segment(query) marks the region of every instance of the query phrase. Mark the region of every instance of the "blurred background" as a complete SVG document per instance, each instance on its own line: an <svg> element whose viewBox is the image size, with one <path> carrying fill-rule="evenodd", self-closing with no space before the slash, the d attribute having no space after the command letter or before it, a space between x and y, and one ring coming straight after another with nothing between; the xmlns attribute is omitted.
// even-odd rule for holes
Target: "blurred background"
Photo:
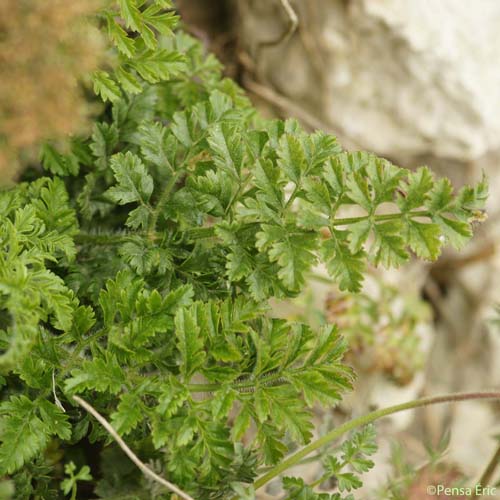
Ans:
<svg viewBox="0 0 500 500"><path fill-rule="evenodd" d="M105 40L94 23L86 22L87 16L93 16L104 0L47 0L34 2L21 0L0 0L0 186L13 181L25 165L36 164L41 144L50 139L63 146L65 137L72 134L87 133L90 129L90 116L95 110L95 104L91 103L90 76L93 71L106 62L105 51Z"/></svg>
<svg viewBox="0 0 500 500"><path fill-rule="evenodd" d="M491 186L487 220L477 228L473 242L460 254L449 250L434 264L415 262L396 272L372 272L361 296L344 295L324 279L320 267L305 293L292 303L275 304L277 312L318 324L326 320L337 323L350 342L349 360L359 374L355 393L338 409L318 416L319 429L326 429L351 415L425 395L500 387L500 327L495 324L500 296L498 243L500 236L500 3L496 0L302 0L178 0L178 5L188 30L197 36L225 63L227 73L244 87L265 116L296 117L309 129L321 128L334 134L347 149L371 150L399 165L411 168L426 164L439 175L449 176L456 187L479 180L485 171ZM377 466L367 479L364 490L355 498L433 498L426 490L427 484L475 484L499 445L500 405L479 402L431 408L386 419L379 424L380 451L376 458ZM305 477L316 478L314 464L300 470Z"/></svg>

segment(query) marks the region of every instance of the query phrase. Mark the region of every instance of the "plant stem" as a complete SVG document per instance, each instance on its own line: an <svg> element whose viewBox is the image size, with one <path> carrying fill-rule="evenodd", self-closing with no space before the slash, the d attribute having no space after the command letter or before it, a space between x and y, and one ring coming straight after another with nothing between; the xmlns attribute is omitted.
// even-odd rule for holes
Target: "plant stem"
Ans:
<svg viewBox="0 0 500 500"><path fill-rule="evenodd" d="M280 0L281 5L288 18L289 24L286 30L278 37L280 38L274 40L261 42L258 46L258 53L263 48L270 47L282 44L290 38L294 34L298 27L299 23L299 19L296 13L290 4L288 0Z"/></svg>
<svg viewBox="0 0 500 500"><path fill-rule="evenodd" d="M182 171L181 170L172 174L165 187L160 197L154 210L153 210L151 219L149 225L149 230L152 234L155 231L159 216L169 198L170 194L176 183Z"/></svg>
<svg viewBox="0 0 500 500"><path fill-rule="evenodd" d="M115 440L120 447L137 467L147 476L162 485L169 490L185 500L194 500L191 496L186 493L173 484L158 475L143 463L128 446L102 415L99 414L95 408L78 396L73 396L73 399L89 413L97 419L98 421Z"/></svg>
<svg viewBox="0 0 500 500"><path fill-rule="evenodd" d="M476 485L480 485L484 487L488 486L497 467L500 463L500 444L492 457ZM474 489L474 493L469 497L471 500L480 497L475 488Z"/></svg>
<svg viewBox="0 0 500 500"><path fill-rule="evenodd" d="M224 213L225 216L227 216L230 210L240 195L246 187L249 182L252 178L252 174L250 171L240 183L237 190L236 191L231 198Z"/></svg>
<svg viewBox="0 0 500 500"><path fill-rule="evenodd" d="M150 229L148 233L134 232L129 235L125 234L92 234L81 232L75 236L75 241L80 244L89 243L96 245L112 245L122 243L126 241L133 235L143 236L155 240L159 238L158 234L154 231L159 216L163 207L168 199L169 194L175 183L177 176L172 176L169 182L170 186L167 185L154 211L149 225ZM402 212L376 215L372 216L368 215L346 218L338 218L331 221L331 226L339 226L352 224L372 218L374 222L381 222L401 218ZM215 236L215 226L197 227L187 231L187 235L192 239L201 239L210 238ZM405 214L412 217L430 217L429 211L414 211ZM249 224L259 225L259 222L253 222Z"/></svg>
<svg viewBox="0 0 500 500"><path fill-rule="evenodd" d="M299 184L296 184L293 189L288 200L287 201L283 209L283 211L286 211L291 205L296 198L296 197L300 190L301 189Z"/></svg>
<svg viewBox="0 0 500 500"><path fill-rule="evenodd" d="M107 245L114 245L122 243L128 241L132 235L122 234L102 233L104 234L92 234L84 232L79 232L74 238L77 244ZM133 234L139 234L138 232Z"/></svg>
<svg viewBox="0 0 500 500"><path fill-rule="evenodd" d="M215 236L215 228L214 226L210 226L208 227L201 227L190 229L187 232L188 237L191 239L200 239L209 238Z"/></svg>
<svg viewBox="0 0 500 500"><path fill-rule="evenodd" d="M372 215L373 216L368 215L356 217L346 218L340 218L332 220L331 223L332 226L347 225L355 223L366 220L372 218L375 222L379 222L397 219L405 215L413 217L430 217L431 215L429 211L419 210L405 213L403 212L399 212L386 214Z"/></svg>
<svg viewBox="0 0 500 500"><path fill-rule="evenodd" d="M331 477L331 473L327 472L328 473L324 474L319 478L309 485L312 487L310 488L314 488L320 485L325 481ZM346 462L345 461L338 465L338 471L340 471L346 466Z"/></svg>
<svg viewBox="0 0 500 500"><path fill-rule="evenodd" d="M260 378L244 381L237 383L231 384L231 388L236 390L243 391L250 389L254 389L257 383L268 385L274 382L279 382L282 377L283 379L283 374L279 373L275 374L266 376L265 375ZM188 384L187 387L189 391L195 393L214 392L220 389L220 384L208 384Z"/></svg>
<svg viewBox="0 0 500 500"><path fill-rule="evenodd" d="M302 459L314 451L334 441L346 433L354 429L371 423L385 416L411 409L429 405L479 399L500 399L500 392L474 392L470 393L457 393L419 399L377 410L347 422L306 446L283 461L254 482L255 489L258 489L291 467L295 466Z"/></svg>
<svg viewBox="0 0 500 500"><path fill-rule="evenodd" d="M333 226L339 226L352 224L366 220L371 218L375 222L382 222L401 218L404 215L412 217L430 217L430 211L418 210L406 213L400 212L386 214L372 215L374 216L367 215L355 217L333 219L330 224ZM215 229L212 225L211 227L205 227L195 228L188 231L189 236L193 239L200 239L212 237L215 235ZM259 224L259 222L254 222L251 224ZM289 200L292 199L293 193Z"/></svg>
<svg viewBox="0 0 500 500"><path fill-rule="evenodd" d="M308 277L315 281L326 284L331 286L331 285L335 283L333 279L314 272L309 272Z"/></svg>

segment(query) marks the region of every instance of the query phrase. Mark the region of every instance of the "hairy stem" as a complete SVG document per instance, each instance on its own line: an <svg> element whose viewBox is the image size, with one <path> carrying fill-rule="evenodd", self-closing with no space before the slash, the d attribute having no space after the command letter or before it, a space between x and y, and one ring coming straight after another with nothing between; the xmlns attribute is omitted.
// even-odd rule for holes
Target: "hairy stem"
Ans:
<svg viewBox="0 0 500 500"><path fill-rule="evenodd" d="M263 375L262 377L255 379L251 379L231 384L232 389L244 392L253 392L257 383L261 383L259 384L269 385L282 382L281 379L285 376L281 373L277 373L270 375ZM187 387L190 392L196 393L215 392L220 389L220 384L211 384L209 383L205 384L197 383L195 384L188 384Z"/></svg>
<svg viewBox="0 0 500 500"><path fill-rule="evenodd" d="M258 489L288 469L294 466L309 454L336 440L345 434L357 428L373 422L385 416L411 409L436 404L457 402L460 401L480 399L500 399L500 392L474 392L470 393L457 393L419 399L381 409L375 411L349 421L331 431L320 438L312 442L280 463L254 482L255 489Z"/></svg>
<svg viewBox="0 0 500 500"><path fill-rule="evenodd" d="M500 463L500 444L496 450L496 451L487 465L477 484L483 487L489 486L489 484L497 467ZM472 499L470 500L481 497L480 496L475 488L474 489L474 493L468 498Z"/></svg>
<svg viewBox="0 0 500 500"><path fill-rule="evenodd" d="M162 485L170 491L174 493L181 498L185 500L194 500L191 496L181 490L176 486L158 475L143 463L132 451L114 429L100 413L88 403L78 396L73 396L73 399L89 413L96 418L109 434L113 437L120 447L140 470L147 476Z"/></svg>
<svg viewBox="0 0 500 500"><path fill-rule="evenodd" d="M128 241L131 235L136 235L143 236L154 240L159 239L159 235L154 231L158 218L172 188L175 183L175 175L170 179L172 182L172 187L165 189L152 216L149 233L142 233L138 231L130 234L91 234L82 231L74 237L77 244L110 245L119 244ZM346 218L336 218L331 221L331 226L339 226L348 225L363 221L371 218L375 222L381 222L398 219L405 215L412 217L428 217L431 215L429 211L417 210L405 214L401 212L374 215L372 216L368 215ZM197 227L187 231L188 237L192 240L210 238L215 236L215 226L209 226L207 227ZM259 225L258 221L250 224Z"/></svg>
<svg viewBox="0 0 500 500"><path fill-rule="evenodd" d="M173 174L172 174L165 187L152 214L149 225L149 231L154 235L157 225L158 219L165 205L168 200L173 189L182 172L183 171L179 171Z"/></svg>
<svg viewBox="0 0 500 500"><path fill-rule="evenodd" d="M331 226L346 225L353 224L362 221L366 220L370 218L376 222L380 222L398 219L405 215L413 217L431 217L431 212L424 210L415 210L417 211L406 212L399 212L386 214L372 215L368 215L356 217L346 218L338 218L331 221Z"/></svg>
<svg viewBox="0 0 500 500"><path fill-rule="evenodd" d="M432 215L429 211L423 210L416 210L409 212L398 212L386 214L366 215L347 218L337 218L330 221L331 226L339 226L348 225L363 221L371 218L375 222L381 222L398 219L404 216L415 217L429 217ZM200 239L209 238L215 236L215 229L214 225L209 227L202 227L190 229L187 233L191 239ZM259 222L252 222L251 224L259 225ZM290 201L294 195L292 194L289 200Z"/></svg>
<svg viewBox="0 0 500 500"><path fill-rule="evenodd" d="M101 245L105 246L116 245L126 242L130 240L131 234L121 234L103 233L99 233L93 234L82 231L74 237L75 242L80 245L88 244L93 245Z"/></svg>

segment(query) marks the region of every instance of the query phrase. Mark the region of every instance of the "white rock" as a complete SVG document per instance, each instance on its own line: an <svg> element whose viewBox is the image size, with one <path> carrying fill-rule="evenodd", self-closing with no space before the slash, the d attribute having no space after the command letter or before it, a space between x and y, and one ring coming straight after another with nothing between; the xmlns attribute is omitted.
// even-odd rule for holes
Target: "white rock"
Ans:
<svg viewBox="0 0 500 500"><path fill-rule="evenodd" d="M463 161L475 159L500 146L500 66L494 62L500 60L500 3L496 0L405 0L352 0L348 2L329 0L296 0L292 3L298 11L303 32L307 37L297 35L285 45L259 50L257 64L262 76L285 94L304 105L307 109L362 147L406 161L424 154ZM286 27L286 17L278 10L279 3L266 0L253 0L251 9L244 9L242 36L255 56L256 39L271 40ZM325 62L323 89L313 68L313 55ZM274 32L270 25L269 18L274 19ZM305 38L309 39L309 48L303 43Z"/></svg>

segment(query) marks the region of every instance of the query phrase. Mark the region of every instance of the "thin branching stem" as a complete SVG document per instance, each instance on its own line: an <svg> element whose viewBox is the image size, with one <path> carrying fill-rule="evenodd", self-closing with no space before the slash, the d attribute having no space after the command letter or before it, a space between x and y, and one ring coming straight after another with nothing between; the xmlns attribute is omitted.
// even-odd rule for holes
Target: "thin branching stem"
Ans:
<svg viewBox="0 0 500 500"><path fill-rule="evenodd" d="M299 25L299 21L298 17L296 13L290 4L289 0L279 0L284 12L286 13L288 20L288 26L286 30L276 39L268 41L263 42L260 44L259 49L263 48L267 48L280 45L286 42L294 34L297 29Z"/></svg>
<svg viewBox="0 0 500 500"><path fill-rule="evenodd" d="M255 389L257 384L267 385L267 386L281 383L286 381L284 374L279 372L274 374L264 375L255 379L251 379L231 384L232 389L243 392L253 392ZM196 383L187 385L188 390L193 393L200 393L215 392L220 390L220 384L210 384Z"/></svg>
<svg viewBox="0 0 500 500"><path fill-rule="evenodd" d="M170 491L174 493L184 500L194 500L191 496L180 489L154 472L139 459L102 415L90 404L78 396L73 396L73 399L89 413L96 418L96 419L115 440L121 448L138 468L147 476L162 485Z"/></svg>
<svg viewBox="0 0 500 500"><path fill-rule="evenodd" d="M430 405L480 399L500 399L500 392L492 392L481 392L457 393L419 399L381 409L375 411L351 420L338 427L311 443L281 462L254 482L255 489L260 488L276 477L297 464L304 458L311 453L327 445L336 440L345 434L355 429L367 425L385 416L403 411Z"/></svg>
<svg viewBox="0 0 500 500"><path fill-rule="evenodd" d="M156 210L156 217L151 224L151 229L147 233L138 231L124 234L100 233L93 234L82 231L75 236L75 241L79 244L106 245L111 245L120 244L130 240L131 237L136 236L148 237L151 240L158 240L162 237L154 229L159 215L162 210L157 208L164 205L165 201L159 202ZM411 217L431 217L430 211L418 210L405 213L399 212L385 214L365 215L347 218L339 218L333 219L330 223L331 226L341 226L348 225L363 221L371 218L375 223L399 219L404 216ZM201 239L210 238L215 236L215 226L190 228L186 233L189 239ZM251 224L259 225L259 221ZM170 192L165 190L163 194Z"/></svg>
<svg viewBox="0 0 500 500"><path fill-rule="evenodd" d="M332 220L330 224L333 226L337 226L348 225L363 221L371 218L375 222L381 222L399 219L404 216L415 217L430 217L431 215L429 211L419 210L418 211L404 212L400 212L384 214L367 215L355 217L345 218L337 218Z"/></svg>
<svg viewBox="0 0 500 500"><path fill-rule="evenodd" d="M500 463L500 444L496 450L477 483L477 485L481 485L483 487L488 487L491 480L496 469ZM480 496L477 491L477 488L474 488L473 494L468 498L472 499L470 500L481 497Z"/></svg>
<svg viewBox="0 0 500 500"><path fill-rule="evenodd" d="M183 172L181 170L172 174L167 183L162 193L154 210L153 210L149 225L150 232L154 233L157 225L158 219L165 205L169 199L171 192L174 187L180 176Z"/></svg>
<svg viewBox="0 0 500 500"><path fill-rule="evenodd" d="M333 226L340 226L349 225L369 219L376 223L400 219L403 217L431 217L431 212L424 210L417 210L409 212L397 212L385 214L365 215L347 218L338 218L331 220L330 225ZM214 225L209 227L202 227L190 229L187 233L189 238L194 239L200 239L209 238L215 236L215 229ZM253 222L252 224L258 225L260 222Z"/></svg>

